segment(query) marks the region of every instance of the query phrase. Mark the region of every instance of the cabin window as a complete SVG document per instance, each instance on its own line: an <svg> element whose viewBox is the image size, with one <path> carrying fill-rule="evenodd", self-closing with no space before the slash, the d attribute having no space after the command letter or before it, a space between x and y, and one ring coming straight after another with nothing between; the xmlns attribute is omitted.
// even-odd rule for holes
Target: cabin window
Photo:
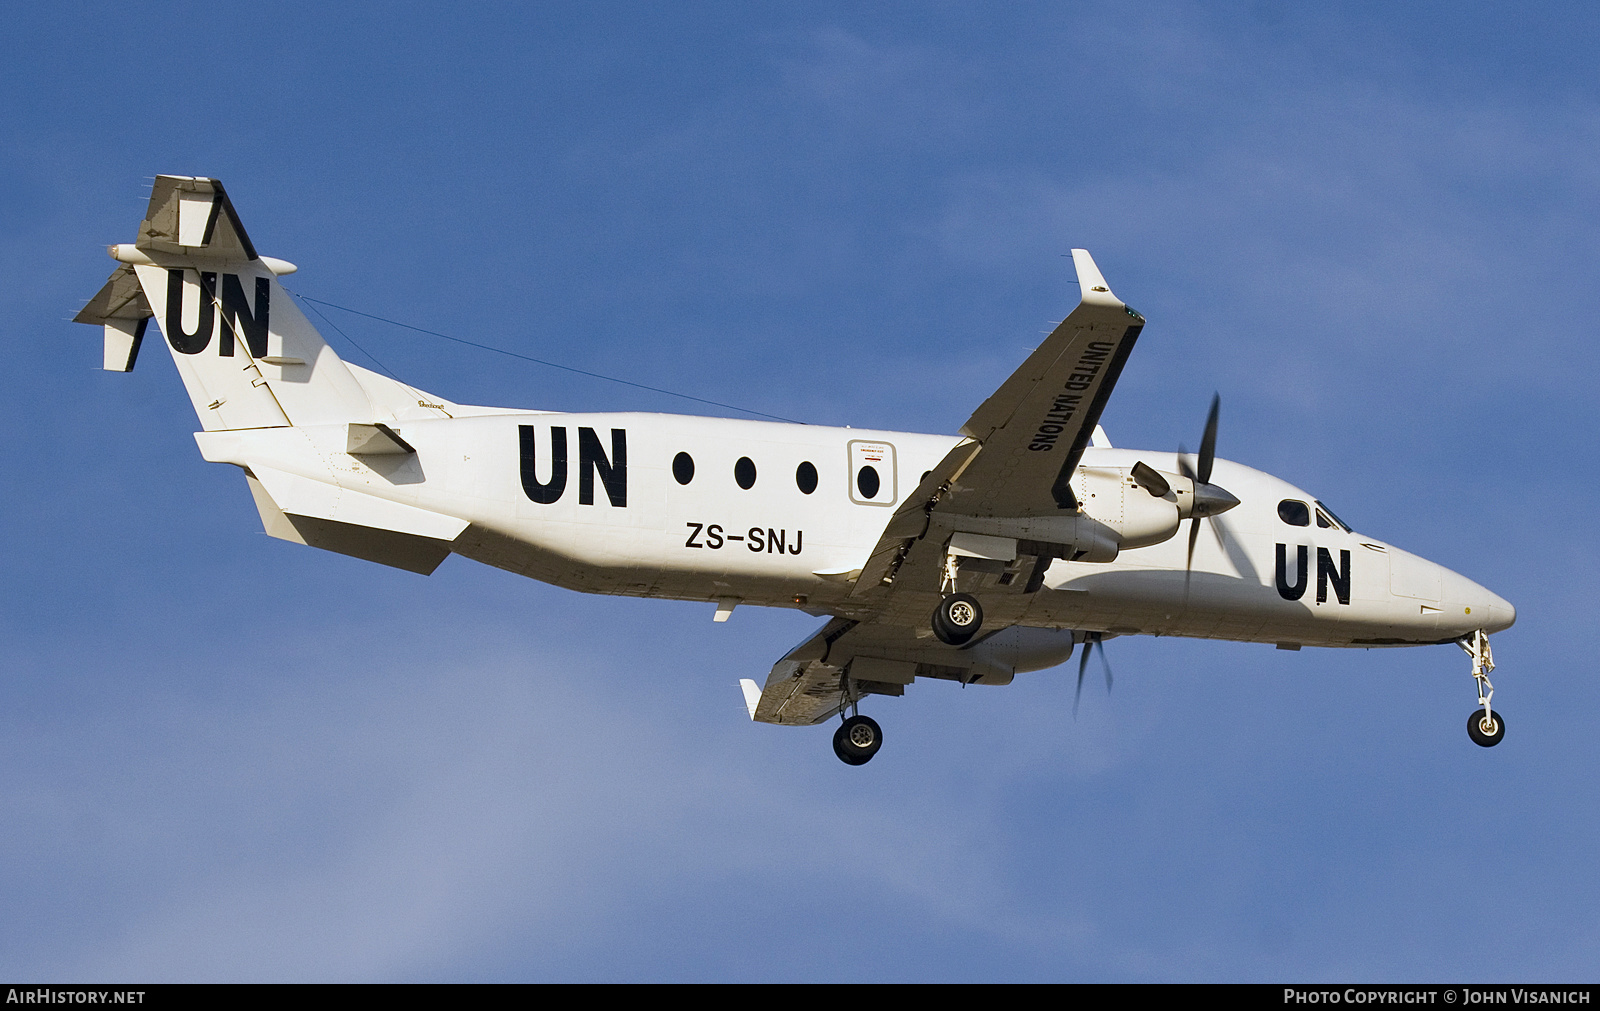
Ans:
<svg viewBox="0 0 1600 1011"><path fill-rule="evenodd" d="M1278 514L1283 522L1290 525L1304 527L1310 524L1310 510L1306 503L1298 500L1287 499L1280 502L1278 506Z"/></svg>
<svg viewBox="0 0 1600 1011"><path fill-rule="evenodd" d="M882 482L877 470L871 464L860 467L856 477L857 487L863 499L871 500L875 498L881 488Z"/></svg>
<svg viewBox="0 0 1600 1011"><path fill-rule="evenodd" d="M675 457L672 464L672 472L675 479L680 485L688 485L694 477L695 467L692 457L687 452L679 452Z"/></svg>
<svg viewBox="0 0 1600 1011"><path fill-rule="evenodd" d="M803 494L810 495L815 491L818 483L818 473L816 468L810 461L799 463L795 477L797 486Z"/></svg>
<svg viewBox="0 0 1600 1011"><path fill-rule="evenodd" d="M740 488L748 490L753 486L756 480L756 466L749 457L742 457L735 463L734 472L735 479Z"/></svg>

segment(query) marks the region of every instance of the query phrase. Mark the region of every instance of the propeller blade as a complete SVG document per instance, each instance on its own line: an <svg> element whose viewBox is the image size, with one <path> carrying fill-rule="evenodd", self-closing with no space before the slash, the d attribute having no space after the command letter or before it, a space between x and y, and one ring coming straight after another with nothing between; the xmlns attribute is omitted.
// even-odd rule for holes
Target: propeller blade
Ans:
<svg viewBox="0 0 1600 1011"><path fill-rule="evenodd" d="M1191 481L1196 481L1197 477L1194 468L1189 461L1187 452L1182 443L1180 443L1177 456L1177 464L1180 472L1183 476Z"/></svg>
<svg viewBox="0 0 1600 1011"><path fill-rule="evenodd" d="M1188 596L1190 580L1192 575L1192 564L1199 533L1199 528L1201 521L1201 517L1194 517L1191 521L1191 525L1188 540L1185 576L1185 603Z"/></svg>
<svg viewBox="0 0 1600 1011"><path fill-rule="evenodd" d="M1085 632L1081 648L1073 714L1076 721L1081 697L1083 682L1091 653L1098 646L1101 662L1105 675L1107 692L1110 693L1113 683L1113 677L1103 642L1103 632Z"/></svg>
<svg viewBox="0 0 1600 1011"><path fill-rule="evenodd" d="M1081 647L1078 674L1073 713L1075 721L1077 718L1083 682L1088 660L1088 656L1093 642L1086 637Z"/></svg>
<svg viewBox="0 0 1600 1011"><path fill-rule="evenodd" d="M1178 462L1183 474L1195 482L1196 510L1192 519L1188 540L1185 573L1185 604L1187 604L1192 573L1193 558L1198 539L1201 519L1212 512L1226 511L1231 505L1211 501L1206 497L1209 492L1213 499L1217 491L1230 500L1234 497L1219 489L1206 489L1201 486L1209 485L1214 463L1220 408L1220 394L1214 394L1203 433L1197 468L1191 469L1181 446ZM1212 508L1220 503L1222 508ZM1231 503L1237 505L1237 498Z"/></svg>
<svg viewBox="0 0 1600 1011"><path fill-rule="evenodd" d="M1197 479L1202 483L1209 483L1214 462L1220 403L1220 394L1215 394L1208 416L1201 445Z"/></svg>

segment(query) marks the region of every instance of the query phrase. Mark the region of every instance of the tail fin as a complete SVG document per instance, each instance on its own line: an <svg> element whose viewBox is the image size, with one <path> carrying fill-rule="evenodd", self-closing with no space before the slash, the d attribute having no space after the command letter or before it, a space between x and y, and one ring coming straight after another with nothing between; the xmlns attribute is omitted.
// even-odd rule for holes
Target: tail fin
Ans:
<svg viewBox="0 0 1600 1011"><path fill-rule="evenodd" d="M205 431L305 425L373 422L381 419L354 374L326 343L278 282L276 275L294 270L292 264L258 255L219 180L158 175L136 243L109 246L110 255L123 263L74 320L105 326L105 369L131 371L150 317L156 317Z"/></svg>

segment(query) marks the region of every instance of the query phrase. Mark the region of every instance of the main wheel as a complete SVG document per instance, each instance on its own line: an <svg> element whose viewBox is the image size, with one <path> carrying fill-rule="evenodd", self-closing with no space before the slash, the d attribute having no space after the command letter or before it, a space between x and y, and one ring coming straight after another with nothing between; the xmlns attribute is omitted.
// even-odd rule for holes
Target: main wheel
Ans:
<svg viewBox="0 0 1600 1011"><path fill-rule="evenodd" d="M933 615L931 623L935 635L947 645L958 646L965 644L978 632L982 623L982 609L977 599L969 593L954 593L946 596L941 600Z"/></svg>
<svg viewBox="0 0 1600 1011"><path fill-rule="evenodd" d="M881 729L875 721L868 717L857 715L845 720L835 733L832 746L840 760L852 766L864 765L881 749L883 739Z"/></svg>
<svg viewBox="0 0 1600 1011"><path fill-rule="evenodd" d="M1470 739L1476 744L1482 747L1492 747L1503 741L1505 726L1502 714L1494 711L1486 720L1483 710L1475 708L1469 716L1467 729Z"/></svg>

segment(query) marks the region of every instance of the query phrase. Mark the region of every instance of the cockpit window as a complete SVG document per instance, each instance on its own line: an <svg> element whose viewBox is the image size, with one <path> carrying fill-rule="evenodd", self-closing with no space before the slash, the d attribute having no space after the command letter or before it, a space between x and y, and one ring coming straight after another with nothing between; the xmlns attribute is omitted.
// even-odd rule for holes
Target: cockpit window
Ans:
<svg viewBox="0 0 1600 1011"><path fill-rule="evenodd" d="M1310 511L1306 503L1298 500L1287 499L1280 502L1278 506L1278 513L1281 520L1287 524L1295 526L1308 526L1310 522Z"/></svg>
<svg viewBox="0 0 1600 1011"><path fill-rule="evenodd" d="M1335 527L1349 533L1353 532L1349 526L1320 501L1316 501L1318 526L1326 528Z"/></svg>

